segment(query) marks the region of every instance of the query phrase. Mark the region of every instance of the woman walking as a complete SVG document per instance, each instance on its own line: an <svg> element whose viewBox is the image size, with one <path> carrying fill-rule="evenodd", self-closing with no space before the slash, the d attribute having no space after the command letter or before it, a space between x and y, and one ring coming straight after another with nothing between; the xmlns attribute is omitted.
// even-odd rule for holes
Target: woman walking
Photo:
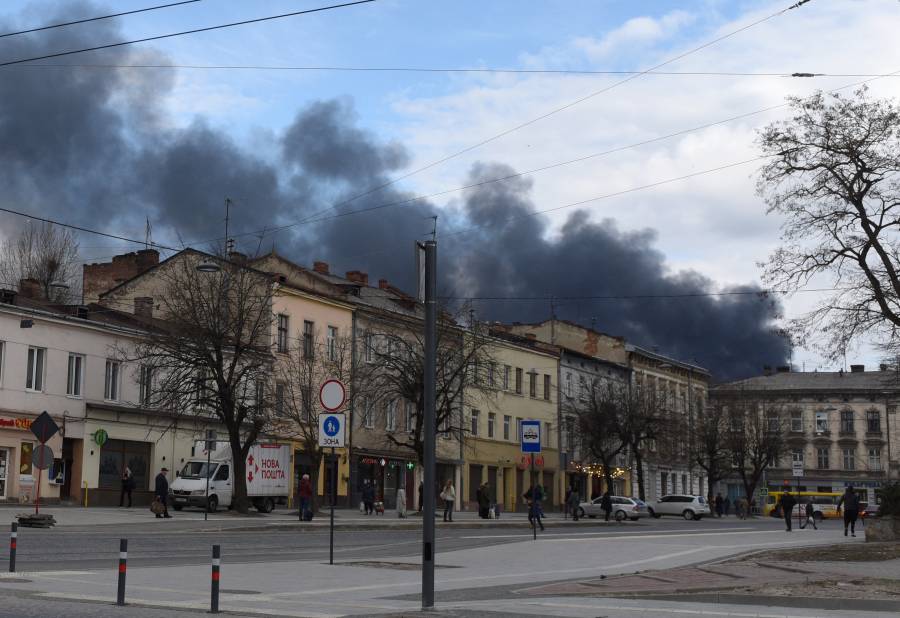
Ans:
<svg viewBox="0 0 900 618"><path fill-rule="evenodd" d="M444 522L453 522L452 517L454 505L456 499L456 495L452 480L448 479L440 496L444 501L444 516L443 518Z"/></svg>

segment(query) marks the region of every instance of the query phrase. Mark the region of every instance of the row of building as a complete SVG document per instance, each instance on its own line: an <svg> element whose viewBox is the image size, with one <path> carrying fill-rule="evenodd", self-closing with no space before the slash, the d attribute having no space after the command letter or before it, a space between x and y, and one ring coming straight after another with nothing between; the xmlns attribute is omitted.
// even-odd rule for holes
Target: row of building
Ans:
<svg viewBox="0 0 900 618"><path fill-rule="evenodd" d="M494 501L504 510L522 510L523 494L531 483L529 461L520 452L520 423L524 418L542 421L543 452L534 462L549 505L560 506L568 486L577 485L584 497L604 491L601 467L581 450L573 403L588 396L587 385L598 379L638 385L664 394L672 413L690 416L716 398L755 390L800 410L790 432L791 457L811 462L809 486L837 488L848 482L875 488L898 466L890 449L896 398L900 398L896 377L889 371L838 374L781 372L711 389L708 370L573 323L553 318L538 324L493 324L488 327L492 359L474 393L461 399L456 431L444 433L438 441L438 481L454 480L463 508L474 506L478 488L486 483ZM83 303L63 306L46 301L37 282L23 280L16 290L0 290L0 501L31 501L39 473L32 458L36 443L28 429L34 416L47 410L64 430L51 441L55 462L44 474L42 496L97 505L118 504L121 472L127 465L134 474L139 497L149 501L154 474L162 467L177 470L194 454L195 444L214 423L194 415L170 412L147 405L153 379L124 355L160 317L160 273L183 261L195 262L213 257L188 249L160 262L157 251L148 249L83 266ZM354 363L377 363L373 341L386 332L420 332L424 313L416 300L384 279L371 286L366 272L352 271L339 276L322 261L308 269L274 253L253 260L232 256L244 267L267 274L273 283L271 343L275 359L290 352L289 340L333 350L337 340L350 341ZM346 407L350 415L349 446L338 453L337 480L339 504L358 505L365 483L372 483L388 509L396 506L397 489L405 488L409 509L417 505L421 473L415 453L395 437L411 430L408 402L388 402L375 411L363 403L365 392ZM651 444L642 464L647 500L669 493L706 494L711 487L684 451L658 450ZM292 445L294 486L313 464L296 432L274 432L265 438ZM638 495L633 459L625 452L617 457L611 490L618 495ZM789 479L791 464L776 461L764 485L778 486ZM712 489L737 496L738 484L727 481ZM319 474L319 493L323 495L328 473Z"/></svg>

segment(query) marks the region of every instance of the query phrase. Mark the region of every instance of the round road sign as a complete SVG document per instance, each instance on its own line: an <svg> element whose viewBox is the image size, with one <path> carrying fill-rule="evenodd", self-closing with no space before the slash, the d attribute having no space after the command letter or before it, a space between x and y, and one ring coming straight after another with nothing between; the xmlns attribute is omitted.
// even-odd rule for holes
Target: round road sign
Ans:
<svg viewBox="0 0 900 618"><path fill-rule="evenodd" d="M43 470L49 468L53 463L53 453L50 447L46 445L39 445L34 448L32 455L32 463L35 468Z"/></svg>
<svg viewBox="0 0 900 618"><path fill-rule="evenodd" d="M325 410L331 411L335 411L341 408L344 404L346 395L344 386L339 380L331 379L322 384L320 391L320 403Z"/></svg>

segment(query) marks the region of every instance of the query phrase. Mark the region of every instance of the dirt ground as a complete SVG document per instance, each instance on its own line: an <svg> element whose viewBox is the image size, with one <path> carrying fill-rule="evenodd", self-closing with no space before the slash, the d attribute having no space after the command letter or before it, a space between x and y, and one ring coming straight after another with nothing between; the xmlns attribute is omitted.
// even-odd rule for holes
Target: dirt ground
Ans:
<svg viewBox="0 0 900 618"><path fill-rule="evenodd" d="M780 550L771 550L738 558L733 561L738 562L750 561L755 562L771 561L776 562L818 562L822 561L845 562L866 562L890 560L900 558L900 542L886 542L882 543L860 543L804 548L796 548Z"/></svg>
<svg viewBox="0 0 900 618"><path fill-rule="evenodd" d="M735 589L735 592L758 595L796 597L869 599L896 600L900 597L900 580L867 578L847 581L827 580L791 585L768 584L759 586Z"/></svg>

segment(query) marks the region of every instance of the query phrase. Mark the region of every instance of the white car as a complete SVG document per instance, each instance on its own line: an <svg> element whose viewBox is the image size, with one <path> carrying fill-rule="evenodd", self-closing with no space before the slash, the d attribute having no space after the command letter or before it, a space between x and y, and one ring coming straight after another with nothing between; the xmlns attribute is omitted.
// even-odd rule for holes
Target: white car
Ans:
<svg viewBox="0 0 900 618"><path fill-rule="evenodd" d="M612 507L611 514L617 521L622 521L628 519L635 521L650 514L646 503L636 498L617 496L611 496ZM591 518L599 516L606 516L601 507L602 497L598 497L590 502L581 502L578 509L578 516L583 517L587 516Z"/></svg>
<svg viewBox="0 0 900 618"><path fill-rule="evenodd" d="M667 495L649 505L650 514L657 519L663 515L672 515L681 516L686 520L700 520L702 517L710 514L710 509L706 499L702 496L682 495Z"/></svg>

